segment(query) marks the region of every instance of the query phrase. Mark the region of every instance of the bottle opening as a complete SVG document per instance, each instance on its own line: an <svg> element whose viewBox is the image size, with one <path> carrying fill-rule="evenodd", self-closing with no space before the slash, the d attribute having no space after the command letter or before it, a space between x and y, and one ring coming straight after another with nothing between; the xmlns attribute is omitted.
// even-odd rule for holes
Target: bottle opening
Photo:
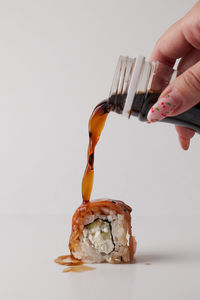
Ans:
<svg viewBox="0 0 200 300"><path fill-rule="evenodd" d="M136 92L140 92L146 93L147 85L149 81L150 71L150 64L145 61L145 57L141 55L136 58L132 58L128 57L120 56L118 62L113 81L109 97L109 102L113 107L114 111L123 115L129 118L131 114L131 110L135 96Z"/></svg>
<svg viewBox="0 0 200 300"><path fill-rule="evenodd" d="M145 57L141 55L136 58L132 58L128 57L120 56L118 62L109 96L109 104L112 110L129 118L131 114L137 116L142 108L145 98L147 94L152 93L158 94L162 92L167 85L176 77L177 73L172 68L161 63L157 61L149 62L145 61Z"/></svg>

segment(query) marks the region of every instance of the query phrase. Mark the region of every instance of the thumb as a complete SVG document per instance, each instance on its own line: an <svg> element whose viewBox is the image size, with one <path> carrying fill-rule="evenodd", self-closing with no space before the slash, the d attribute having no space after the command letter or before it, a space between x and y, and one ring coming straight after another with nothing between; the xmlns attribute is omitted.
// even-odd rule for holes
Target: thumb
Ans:
<svg viewBox="0 0 200 300"><path fill-rule="evenodd" d="M186 111L192 107L200 101L200 61L194 65L179 76L163 91L159 98L157 102L153 105L148 114L147 119L151 122L159 121L168 116L173 116L177 115Z"/></svg>

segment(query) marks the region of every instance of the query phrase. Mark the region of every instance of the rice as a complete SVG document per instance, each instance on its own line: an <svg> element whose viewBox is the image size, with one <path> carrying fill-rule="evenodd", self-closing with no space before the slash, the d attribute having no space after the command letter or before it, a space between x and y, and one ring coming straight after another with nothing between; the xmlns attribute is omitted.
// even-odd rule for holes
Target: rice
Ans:
<svg viewBox="0 0 200 300"><path fill-rule="evenodd" d="M136 247L136 242L131 232L131 215L130 217L131 208L121 201L104 199L91 202L88 204L84 204L78 208L73 217L72 226L72 231L69 246L71 253L73 257L80 260L85 263L101 263L105 262L112 263L125 263L133 261L133 257Z"/></svg>

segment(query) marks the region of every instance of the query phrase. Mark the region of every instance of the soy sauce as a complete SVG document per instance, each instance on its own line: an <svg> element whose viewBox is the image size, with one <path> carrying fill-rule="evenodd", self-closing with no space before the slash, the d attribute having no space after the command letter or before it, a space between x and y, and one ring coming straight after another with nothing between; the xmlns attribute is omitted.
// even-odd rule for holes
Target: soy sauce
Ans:
<svg viewBox="0 0 200 300"><path fill-rule="evenodd" d="M98 141L105 124L108 114L110 111L109 105L107 100L98 104L95 108L89 120L89 142L87 156L87 163L86 167L82 181L82 195L83 203L86 203L90 201L90 196L92 191L94 174L94 155L95 147Z"/></svg>
<svg viewBox="0 0 200 300"><path fill-rule="evenodd" d="M82 195L83 203L86 203L90 201L90 197L93 185L94 171L94 155L95 147L98 141L105 124L108 114L111 110L119 114L122 114L126 99L127 94L117 94L112 96L107 100L103 101L96 106L89 120L89 141L87 157L87 163L85 171L82 182ZM157 101L161 93L155 92L149 92L147 93L139 92L135 94L132 106L130 111L129 116L133 116L137 117L141 121L147 121L147 116L148 112L151 108ZM183 113L176 116L171 117L167 117L160 122L170 123L193 129L200 134L200 103L199 103L187 111Z"/></svg>
<svg viewBox="0 0 200 300"><path fill-rule="evenodd" d="M152 106L156 103L160 95L159 92L150 91L147 93L141 91L135 94L130 112L129 113L129 117L133 116L137 117L141 121L147 122L147 115ZM189 128L193 130L198 133L200 133L200 102L185 112L176 116L167 117L160 121L164 123L169 123L180 126ZM111 96L108 100L108 104L111 110L119 114L122 114L126 100L127 94L117 94Z"/></svg>

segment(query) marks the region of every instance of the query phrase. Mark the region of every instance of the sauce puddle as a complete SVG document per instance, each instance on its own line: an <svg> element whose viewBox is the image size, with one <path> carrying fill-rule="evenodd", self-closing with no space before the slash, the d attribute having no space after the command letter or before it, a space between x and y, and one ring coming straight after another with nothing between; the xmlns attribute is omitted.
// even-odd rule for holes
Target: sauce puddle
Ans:
<svg viewBox="0 0 200 300"><path fill-rule="evenodd" d="M76 266L84 264L79 260L75 259L72 255L63 255L65 256L60 256L54 260L55 263L66 266Z"/></svg>
<svg viewBox="0 0 200 300"><path fill-rule="evenodd" d="M82 272L94 270L96 269L93 267L92 267L85 265L81 265L79 266L73 266L63 270L64 273L69 272L78 272L76 273L81 272Z"/></svg>
<svg viewBox="0 0 200 300"><path fill-rule="evenodd" d="M69 272L78 272L76 273L83 272L93 270L96 268L88 266L87 265L83 265L83 261L82 263L81 261L76 259L71 255L63 255L65 256L60 256L53 261L56 263L64 266L68 266L69 268L63 270L64 273Z"/></svg>

